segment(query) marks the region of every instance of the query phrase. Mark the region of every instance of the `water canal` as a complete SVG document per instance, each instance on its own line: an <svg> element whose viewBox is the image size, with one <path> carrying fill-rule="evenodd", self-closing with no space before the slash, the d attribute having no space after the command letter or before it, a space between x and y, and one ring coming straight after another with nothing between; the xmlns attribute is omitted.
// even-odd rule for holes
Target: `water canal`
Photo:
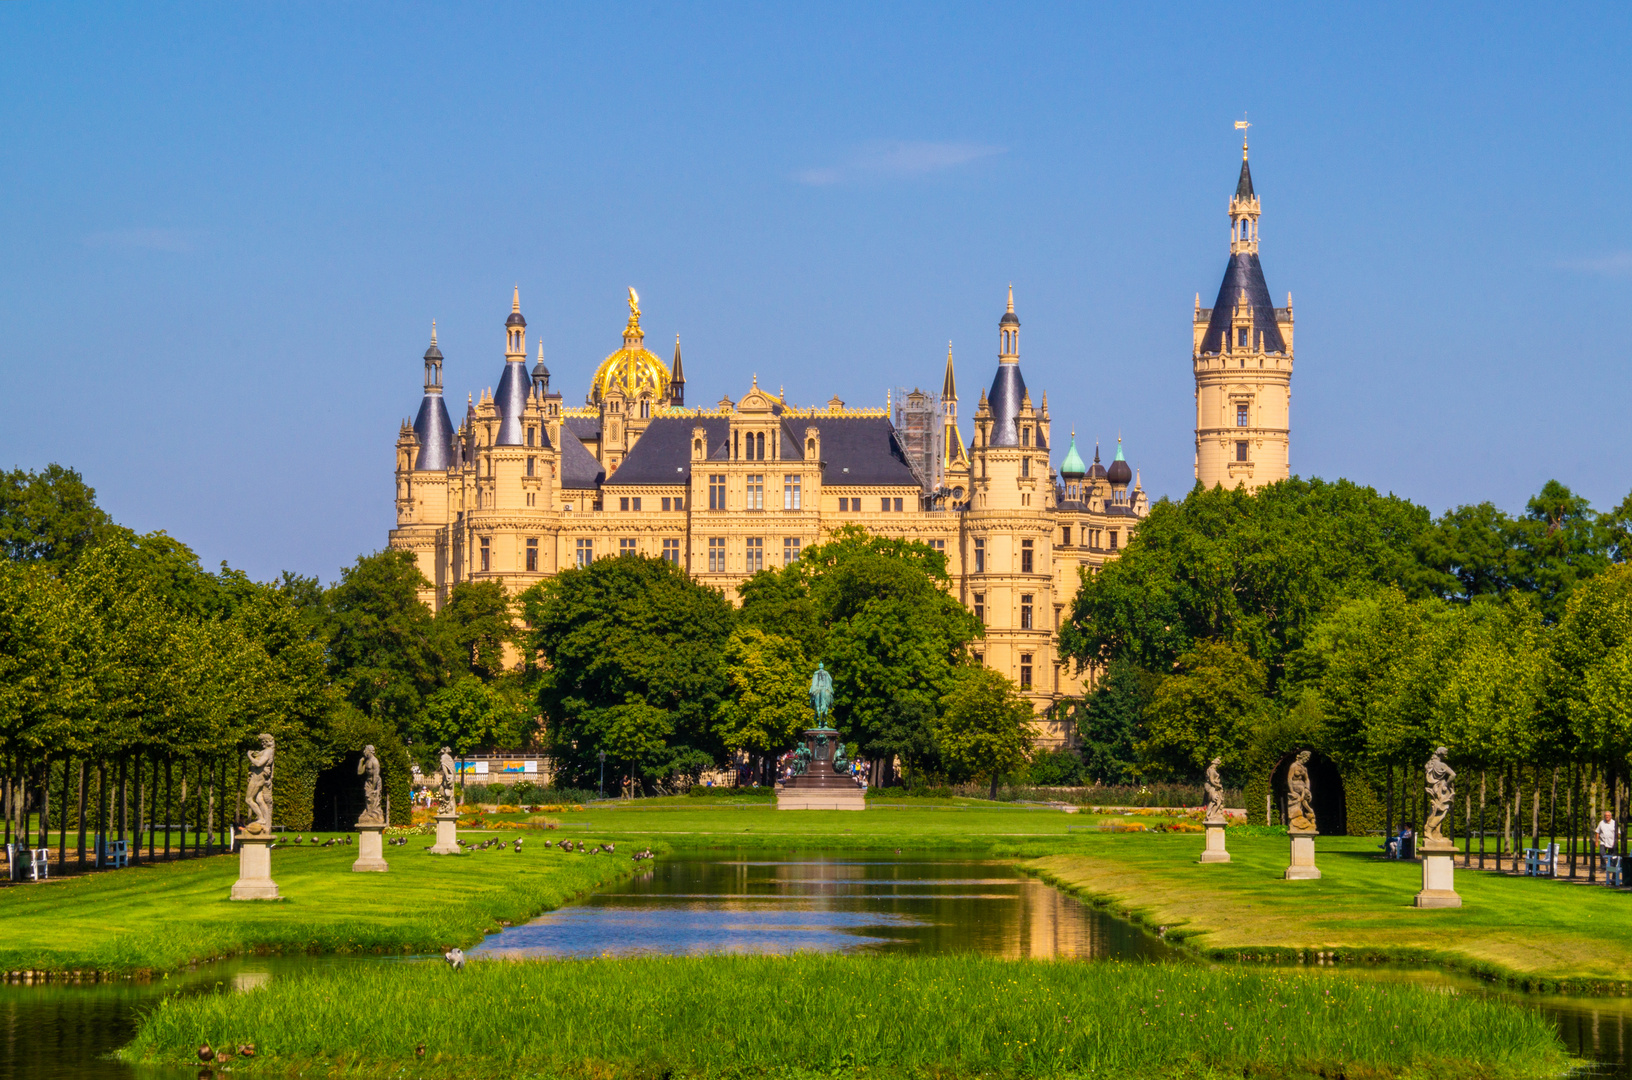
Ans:
<svg viewBox="0 0 1632 1080"><path fill-rule="evenodd" d="M678 859L655 862L644 872L522 926L508 928L470 951L477 957L536 958L818 950L856 953L973 951L1001 957L1190 962L1153 935L1055 891L1001 862L898 858L892 859ZM396 959L255 958L208 965L147 985L120 983L81 987L0 985L0 1080L193 1080L197 1070L134 1069L108 1059L110 1053L129 1039L140 1012L166 994L240 992L290 972L321 966L404 962ZM1632 1003L1624 999L1580 999L1504 994L1551 1017L1572 1052L1597 1063L1592 1075L1632 1078ZM1437 972L1371 968L1367 977L1424 980L1465 992L1493 993L1475 980Z"/></svg>

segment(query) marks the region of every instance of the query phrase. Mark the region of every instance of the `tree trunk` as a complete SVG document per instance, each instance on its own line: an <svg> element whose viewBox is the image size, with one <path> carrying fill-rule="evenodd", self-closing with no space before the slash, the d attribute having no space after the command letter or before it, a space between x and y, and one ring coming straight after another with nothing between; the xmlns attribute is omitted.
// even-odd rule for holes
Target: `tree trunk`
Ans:
<svg viewBox="0 0 1632 1080"><path fill-rule="evenodd" d="M69 788L72 756L65 756L62 767L63 771L61 790L61 832L59 840L59 850L58 867L60 871L66 867L66 844L68 829Z"/></svg>
<svg viewBox="0 0 1632 1080"><path fill-rule="evenodd" d="M1391 764L1386 768L1387 786L1385 801L1385 830L1384 849L1386 854L1389 842L1395 836L1394 821L1394 807L1395 789L1393 768Z"/></svg>
<svg viewBox="0 0 1632 1080"><path fill-rule="evenodd" d="M1486 799L1487 777L1486 770L1481 769L1480 776L1480 809L1479 832L1479 867L1482 871L1485 867L1486 853L1485 831L1486 811Z"/></svg>
<svg viewBox="0 0 1632 1080"><path fill-rule="evenodd" d="M42 849L47 848L49 843L50 789L50 773L51 767L49 754L47 755L42 766L40 790L41 796L40 821L38 833L39 838L37 846Z"/></svg>
<svg viewBox="0 0 1632 1080"><path fill-rule="evenodd" d="M87 770L86 761L80 761L79 776L77 846L77 863L80 870L84 870L85 860L86 816L86 788Z"/></svg>
<svg viewBox="0 0 1632 1080"><path fill-rule="evenodd" d="M142 845L144 826L146 822L144 798L145 790L141 755L137 754L132 759L132 770L134 774L134 814L132 824L132 835L131 860L133 864L139 864L142 856Z"/></svg>
<svg viewBox="0 0 1632 1080"><path fill-rule="evenodd" d="M119 761L118 790L118 796L119 804L117 818L117 838L122 841L127 840L128 791L127 787L128 755L122 755Z"/></svg>
<svg viewBox="0 0 1632 1080"><path fill-rule="evenodd" d="M1539 818L1540 796L1540 775L1539 766L1532 766L1533 784L1532 841L1532 847L1540 848Z"/></svg>
<svg viewBox="0 0 1632 1080"><path fill-rule="evenodd" d="M997 801L998 787L998 783L999 779L994 770L991 781L990 790L990 800L994 802Z"/></svg>
<svg viewBox="0 0 1632 1080"><path fill-rule="evenodd" d="M1558 767L1554 765L1551 770L1551 788L1549 812L1549 846L1550 856L1553 860L1550 870L1550 875L1556 877L1556 856L1551 856L1551 850L1556 844Z"/></svg>
<svg viewBox="0 0 1632 1080"><path fill-rule="evenodd" d="M1576 850L1579 833L1579 822L1577 816L1577 810L1580 801L1576 791L1580 778L1580 771L1578 765L1572 762L1569 766L1569 776L1567 786L1567 812L1569 824L1568 861L1570 879L1573 881L1576 869Z"/></svg>
<svg viewBox="0 0 1632 1080"><path fill-rule="evenodd" d="M215 839L214 799L215 795L215 766L213 761L202 766L208 778L201 786L202 811L204 818L205 854L213 854Z"/></svg>
<svg viewBox="0 0 1632 1080"><path fill-rule="evenodd" d="M165 827L164 856L167 860L171 853L171 834L174 816L174 787L173 762L167 757L165 763L165 783L166 787L165 806Z"/></svg>

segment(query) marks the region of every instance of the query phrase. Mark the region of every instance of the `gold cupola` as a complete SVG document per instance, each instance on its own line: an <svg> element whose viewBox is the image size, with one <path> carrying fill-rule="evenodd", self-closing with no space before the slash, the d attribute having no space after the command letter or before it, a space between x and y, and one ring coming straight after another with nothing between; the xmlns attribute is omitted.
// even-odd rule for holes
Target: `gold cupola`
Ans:
<svg viewBox="0 0 1632 1080"><path fill-rule="evenodd" d="M615 388L632 401L646 394L654 406L667 402L672 374L662 360L644 347L644 332L640 325L639 296L631 286L628 299L630 314L623 335L623 347L606 357L596 370L588 400L590 404L597 404Z"/></svg>

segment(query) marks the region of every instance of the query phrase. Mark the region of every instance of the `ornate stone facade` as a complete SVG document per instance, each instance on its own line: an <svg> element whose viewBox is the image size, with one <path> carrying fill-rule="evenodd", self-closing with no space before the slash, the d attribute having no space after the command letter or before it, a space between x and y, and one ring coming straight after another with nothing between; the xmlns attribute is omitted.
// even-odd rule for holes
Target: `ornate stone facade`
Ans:
<svg viewBox="0 0 1632 1080"><path fill-rule="evenodd" d="M855 409L836 399L823 406L797 406L753 383L737 402L725 397L712 408L687 408L678 341L672 367L644 349L638 299L632 291L622 347L601 363L583 407L567 407L541 359L528 374L526 328L517 293L505 326L505 363L498 389L471 400L455 431L442 400L442 354L434 338L424 357L424 396L415 424L403 423L396 444L397 523L390 546L414 552L431 586L422 599L438 608L459 581L500 579L514 592L573 565L628 553L667 558L737 602L737 586L758 570L780 567L839 526L857 524L877 534L918 540L946 553L953 591L988 627L976 648L984 663L1016 680L1037 708L1039 741L1058 745L1069 733L1042 717L1051 702L1083 692L1083 680L1058 653L1056 633L1084 572L1094 572L1129 542L1147 508L1146 497L1119 449L1110 467L1085 464L1072 439L1058 471L1051 466L1053 440L1046 396L1034 405L1019 370L1019 329L1012 296L1001 319L998 370L989 392L982 391L968 447L958 429L956 382L949 353L939 402L937 467L929 476L906 455L888 409Z"/></svg>

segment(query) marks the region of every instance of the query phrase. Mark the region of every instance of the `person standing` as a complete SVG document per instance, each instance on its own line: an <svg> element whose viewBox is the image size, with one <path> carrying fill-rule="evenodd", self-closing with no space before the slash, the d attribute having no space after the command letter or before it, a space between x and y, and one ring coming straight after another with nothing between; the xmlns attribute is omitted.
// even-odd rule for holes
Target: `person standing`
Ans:
<svg viewBox="0 0 1632 1080"><path fill-rule="evenodd" d="M1609 867L1608 857L1616 851L1617 825L1610 810L1606 809L1602 815L1602 820L1595 826L1594 835L1600 850L1600 855L1603 861L1602 865L1607 875Z"/></svg>

